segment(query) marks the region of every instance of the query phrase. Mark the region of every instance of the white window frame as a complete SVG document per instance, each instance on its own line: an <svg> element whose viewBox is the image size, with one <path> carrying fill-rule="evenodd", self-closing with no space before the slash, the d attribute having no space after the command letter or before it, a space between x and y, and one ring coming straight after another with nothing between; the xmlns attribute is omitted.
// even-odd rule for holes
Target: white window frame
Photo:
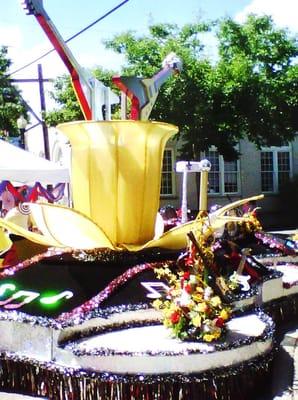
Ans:
<svg viewBox="0 0 298 400"><path fill-rule="evenodd" d="M161 184L160 197L163 198L167 198L172 197L176 195L176 189L175 170L174 168L175 164L175 154L174 149L169 147L170 148L165 148L164 153L164 158L166 153L166 152L170 152L170 154L171 164L170 169L164 170L162 168L162 178L164 173L170 174L169 173L171 174L171 186L172 190L171 193L162 193L162 186Z"/></svg>
<svg viewBox="0 0 298 400"><path fill-rule="evenodd" d="M219 154L217 149L215 146L211 146L208 151L216 152L217 154L219 165L218 176L219 182L219 191L213 191L209 190L208 193L210 195L218 195L222 196L227 195L239 195L240 191L240 162L239 160L235 160L236 166L236 170L235 172L236 176L236 180L237 190L235 191L225 191L225 179L227 171L225 171L225 162L223 156ZM205 151L202 155L203 158L207 158L208 159L208 153L207 155ZM213 172L212 167L212 160L209 160L211 163L211 170L209 174Z"/></svg>
<svg viewBox="0 0 298 400"><path fill-rule="evenodd" d="M279 147L275 146L269 147L265 147L260 150L260 163L261 161L261 157L262 153L272 153L273 157L273 169L272 173L273 177L273 189L271 190L264 190L262 186L262 173L265 172L271 172L269 171L263 171L262 168L262 164L261 167L260 171L261 177L261 188L262 192L267 193L278 193L280 188L279 187L279 177L278 154L281 153L289 153L289 178L290 180L293 176L292 155L292 147L293 146L289 145L287 146L283 146Z"/></svg>

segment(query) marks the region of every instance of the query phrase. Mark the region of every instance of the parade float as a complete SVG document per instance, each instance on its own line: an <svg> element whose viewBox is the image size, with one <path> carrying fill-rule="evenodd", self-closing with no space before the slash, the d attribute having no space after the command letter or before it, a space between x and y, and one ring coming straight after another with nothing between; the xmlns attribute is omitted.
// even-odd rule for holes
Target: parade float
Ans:
<svg viewBox="0 0 298 400"><path fill-rule="evenodd" d="M155 231L160 185L163 149L168 138L177 131L176 127L165 123L134 121L95 122L82 121L62 125L58 127L69 139L72 147L72 180L73 208L45 203L25 203L22 208L30 220L30 228L26 229L4 218L0 220L3 244L9 241L6 231L25 238L28 248L33 242L45 250L2 270L0 290L0 317L2 373L1 384L4 389L52 398L120 399L167 398L194 399L199 395L208 399L249 398L252 392L261 393L268 389L274 348L274 322L263 306L267 304L274 308L274 302L287 298L287 308L297 309L297 287L292 280L290 296L286 296L282 272L259 261L259 251L266 249L265 236L253 210L238 217L230 212L251 201L261 200L262 195L241 200L212 212L200 212L196 219L177 226L157 236ZM231 237L231 223L238 225L239 235ZM292 248L290 258L294 269L296 249ZM286 256L279 246L275 256ZM269 248L272 259L274 250L272 239Z"/></svg>
<svg viewBox="0 0 298 400"><path fill-rule="evenodd" d="M162 70L151 79L119 77L114 81L132 100L131 120L115 121L92 121L91 99L82 92L75 63L44 10L41 1L31 1L27 4L68 66L87 121L62 124L56 128L68 138L71 146L71 207L46 203L23 202L14 212L26 218L26 223L18 224L19 218L0 218L0 243L2 253L9 253L13 243L20 249L19 261L4 266L0 273L0 355L1 363L0 386L2 390L55 399L153 400L232 399L250 399L268 392L270 388L273 357L275 353L275 325L297 316L297 271L296 262L297 244L296 240L283 241L264 233L253 209L239 213L242 206L262 199L262 195L240 200L213 211L207 212L208 169L205 162L201 164L200 211L193 221L177 221L171 229L164 231L157 226L163 151L167 140L179 130L171 124L147 121L162 82L179 69L179 61L175 56L165 63Z"/></svg>

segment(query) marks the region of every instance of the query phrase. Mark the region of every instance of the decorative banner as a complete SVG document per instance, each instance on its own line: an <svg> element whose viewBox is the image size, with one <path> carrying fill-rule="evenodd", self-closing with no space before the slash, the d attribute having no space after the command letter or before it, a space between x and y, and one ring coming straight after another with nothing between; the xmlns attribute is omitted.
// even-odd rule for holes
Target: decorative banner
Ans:
<svg viewBox="0 0 298 400"><path fill-rule="evenodd" d="M2 197L2 209L5 210L10 210L10 209L15 207L15 200L13 194L11 193L7 190L5 190L2 194L1 199Z"/></svg>
<svg viewBox="0 0 298 400"><path fill-rule="evenodd" d="M47 189L45 189L39 182L35 184L37 185L38 191L39 196L41 196L45 198L49 201L54 202L61 200L64 194L65 187L65 183L60 183L53 187L51 190Z"/></svg>
<svg viewBox="0 0 298 400"><path fill-rule="evenodd" d="M2 181L0 184L0 195L2 198L3 203L2 208L8 209L15 207L15 202L34 202L40 197L44 197L47 201L54 202L60 201L64 194L65 187L65 183L60 183L53 187L49 188L45 188L38 182L32 187L25 185L19 187L15 187L11 182L7 181ZM3 196L5 196L5 200L9 200L9 208L4 203Z"/></svg>
<svg viewBox="0 0 298 400"><path fill-rule="evenodd" d="M1 181L0 184L0 196L1 196L3 192L6 188L8 181Z"/></svg>

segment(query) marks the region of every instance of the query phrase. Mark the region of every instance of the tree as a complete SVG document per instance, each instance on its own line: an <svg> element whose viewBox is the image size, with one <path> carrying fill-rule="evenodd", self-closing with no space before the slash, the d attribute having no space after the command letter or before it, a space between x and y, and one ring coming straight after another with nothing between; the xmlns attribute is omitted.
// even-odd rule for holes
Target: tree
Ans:
<svg viewBox="0 0 298 400"><path fill-rule="evenodd" d="M128 32L106 42L106 46L126 56L127 64L121 74L150 77L160 69L164 58L171 52L175 52L183 61L183 71L178 75L168 80L162 87L151 115L151 119L174 123L178 125L183 139L187 138L186 142L191 143L191 147L186 159L199 159L199 150L203 150L208 136L208 124L207 111L209 107L212 81L211 76L213 71L211 61L201 56L203 45L201 39L201 35L209 31L212 26L206 23L198 23L196 24L188 24L180 29L175 24L157 24L149 27L149 35L138 37L132 32Z"/></svg>
<svg viewBox="0 0 298 400"><path fill-rule="evenodd" d="M294 58L298 56L298 44L297 39L292 39L287 31L275 28L271 17L256 17L251 15L243 25L238 24L230 19L225 20L220 24L218 32L219 48L219 60L215 69L217 80L217 92L220 102L216 108L215 118L219 129L218 136L231 142L246 137L258 146L282 145L293 139L298 127L297 113L298 109L298 99L297 95L298 83L298 65L293 63Z"/></svg>
<svg viewBox="0 0 298 400"><path fill-rule="evenodd" d="M84 117L77 99L72 85L71 80L69 75L64 75L57 78L54 84L54 90L50 92L51 97L53 98L60 107L51 111L46 113L45 116L46 123L50 126L55 126L60 123L67 122L84 119ZM100 81L107 86L111 87L112 77L114 73L111 71L106 71L100 68L96 68L93 72L94 77ZM113 87L114 92L119 90Z"/></svg>
<svg viewBox="0 0 298 400"><path fill-rule="evenodd" d="M246 137L258 146L267 145L280 145L292 139L298 127L297 119L298 103L297 91L298 81L298 66L291 62L298 56L297 38L291 38L287 31L275 27L270 16L258 17L250 15L244 24L239 24L228 18L214 24L189 24L179 29L174 25L156 25L149 28L149 36L138 37L131 33L120 35L107 42L108 47L126 55L128 64L123 73L149 75L153 72L148 65L156 69L167 52L174 51L181 57L184 63L184 69L179 77L168 82L162 89L152 116L154 118L176 123L180 128L183 144L180 149L183 157L187 159L198 158L199 152L213 145L228 159L234 159L238 155L234 148L239 139ZM203 47L200 34L213 28L216 31L219 45L219 58L214 64L211 59L206 59L202 53Z"/></svg>
<svg viewBox="0 0 298 400"><path fill-rule="evenodd" d="M17 118L21 115L26 115L25 106L24 106L20 92L16 87L12 85L9 79L8 74L8 70L11 64L11 60L7 56L7 47L0 47L0 136L3 137L10 135L11 136L17 136L19 133L16 123Z"/></svg>
<svg viewBox="0 0 298 400"><path fill-rule="evenodd" d="M107 48L125 55L126 63L121 74L125 75L150 77L160 69L163 60L168 53L175 52L183 61L183 71L177 76L171 78L162 87L150 118L179 125L180 152L183 159L199 159L201 151L206 150L213 144L226 159L235 159L238 155L234 147L240 139L246 137L258 146L267 145L280 145L292 139L298 127L297 115L298 103L297 91L298 81L298 67L293 61L298 54L297 38L292 38L287 31L275 27L271 18L250 16L243 25L229 19L211 23L200 22L186 25L180 28L173 24L158 24L150 26L148 34L140 36L130 31L117 36L105 42ZM217 35L219 52L217 60L204 55L203 35L211 30Z"/></svg>
<svg viewBox="0 0 298 400"><path fill-rule="evenodd" d="M68 122L76 120L83 120L84 118L79 104L76 97L74 90L72 86L71 80L69 75L64 75L57 78L54 83L54 90L50 92L50 95L55 101L59 106L59 107L45 114L45 119L46 123L50 126L55 126L59 124L59 123Z"/></svg>

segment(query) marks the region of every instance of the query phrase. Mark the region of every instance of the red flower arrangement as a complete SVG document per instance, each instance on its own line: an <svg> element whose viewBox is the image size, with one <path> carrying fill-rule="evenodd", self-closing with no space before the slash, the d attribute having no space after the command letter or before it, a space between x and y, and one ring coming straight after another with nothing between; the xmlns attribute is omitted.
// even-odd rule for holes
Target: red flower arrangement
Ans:
<svg viewBox="0 0 298 400"><path fill-rule="evenodd" d="M213 263L213 253L211 249L211 245L207 243L204 235L198 235L199 241L198 242L193 233L189 234L190 239L187 254L178 263L180 268L176 273L172 272L168 265L164 265L160 268L156 269L157 276L165 278L169 284L169 290L166 298L155 300L153 304L155 308L162 312L164 325L171 330L173 336L183 340L201 340L209 342L220 338L224 331L226 322L229 320L231 314L230 309L223 305L220 297L214 294L212 288L208 285L204 279L204 274L205 268Z"/></svg>

